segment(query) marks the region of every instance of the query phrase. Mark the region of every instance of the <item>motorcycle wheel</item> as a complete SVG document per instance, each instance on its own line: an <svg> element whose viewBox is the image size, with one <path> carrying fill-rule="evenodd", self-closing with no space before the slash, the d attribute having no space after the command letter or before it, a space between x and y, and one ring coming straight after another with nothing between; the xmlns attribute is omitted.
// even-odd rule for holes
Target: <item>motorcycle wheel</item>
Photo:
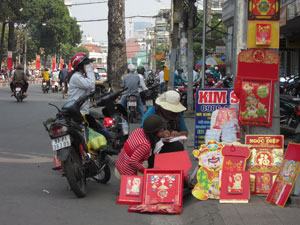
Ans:
<svg viewBox="0 0 300 225"><path fill-rule="evenodd" d="M105 184L110 180L111 176L111 172L110 168L106 163L101 170L97 175L92 178L99 183Z"/></svg>
<svg viewBox="0 0 300 225"><path fill-rule="evenodd" d="M66 161L63 162L63 166L65 174L71 189L79 199L86 196L86 178L85 178L83 166L78 154L76 153L74 149L72 149L69 156Z"/></svg>

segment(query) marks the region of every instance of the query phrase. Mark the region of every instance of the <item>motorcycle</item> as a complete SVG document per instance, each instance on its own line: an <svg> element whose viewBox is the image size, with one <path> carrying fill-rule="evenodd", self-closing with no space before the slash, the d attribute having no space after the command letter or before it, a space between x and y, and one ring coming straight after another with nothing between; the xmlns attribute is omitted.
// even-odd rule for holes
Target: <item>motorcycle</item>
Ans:
<svg viewBox="0 0 300 225"><path fill-rule="evenodd" d="M295 142L300 143L300 99L295 98L291 96L285 95L280 95L280 125L281 131L282 133L287 135L292 138Z"/></svg>
<svg viewBox="0 0 300 225"><path fill-rule="evenodd" d="M56 93L55 92L57 93L59 88L58 86L59 86L58 82L54 80L52 80L51 83L51 87L52 93Z"/></svg>
<svg viewBox="0 0 300 225"><path fill-rule="evenodd" d="M42 83L42 89L43 93L48 93L50 88L48 82L44 81Z"/></svg>
<svg viewBox="0 0 300 225"><path fill-rule="evenodd" d="M232 88L233 84L233 77L231 76L224 76L223 78L216 82L213 86L213 88Z"/></svg>
<svg viewBox="0 0 300 225"><path fill-rule="evenodd" d="M17 82L15 85L15 86L14 90L13 95L17 100L17 102L22 102L23 100L26 96L24 94L23 87L23 83Z"/></svg>
<svg viewBox="0 0 300 225"><path fill-rule="evenodd" d="M128 116L128 120L130 123L134 123L138 121L138 117L137 106L138 97L137 96L133 94L129 94L126 98L127 98L127 106Z"/></svg>
<svg viewBox="0 0 300 225"><path fill-rule="evenodd" d="M187 106L187 91L188 87L187 84L183 84L182 86L178 86L175 90L180 94L181 98L180 100L181 104L183 104L186 108ZM193 84L193 99L194 103L193 106L195 106L195 97L197 89L200 87L201 83L202 82L198 81Z"/></svg>
<svg viewBox="0 0 300 225"><path fill-rule="evenodd" d="M66 177L71 189L75 194L79 198L86 196L87 192L86 187L86 179L91 178L100 183L106 183L110 180L111 174L110 165L112 165L112 160L110 156L118 154L108 147L101 146L98 150L89 151L88 147L89 135L88 136L89 129L80 111L81 107L86 100L92 96L92 94L83 96L75 101L70 101L64 104L60 110L56 105L50 103L49 105L55 107L58 111L55 118L51 118L44 122L43 124L51 139L52 148L58 158L62 163L62 169L65 176Z"/></svg>
<svg viewBox="0 0 300 225"><path fill-rule="evenodd" d="M147 106L145 107L150 107L154 105L155 103L156 98L158 97L159 91L159 84L156 84L150 87L148 87L148 89L141 92L140 94L143 104Z"/></svg>

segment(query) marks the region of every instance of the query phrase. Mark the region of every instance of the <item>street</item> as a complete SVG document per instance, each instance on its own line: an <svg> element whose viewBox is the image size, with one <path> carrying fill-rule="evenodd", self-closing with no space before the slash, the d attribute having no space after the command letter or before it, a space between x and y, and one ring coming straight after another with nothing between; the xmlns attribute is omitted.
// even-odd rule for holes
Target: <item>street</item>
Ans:
<svg viewBox="0 0 300 225"><path fill-rule="evenodd" d="M200 202L189 196L184 203L183 214L174 216L127 213L127 206L116 205L115 202L118 190L118 181L114 178L106 185L97 184L93 181L88 181L88 196L80 200L70 191L66 179L60 173L52 170L52 155L49 137L42 124L44 120L55 115L55 109L46 105L50 102L60 105L64 102L60 94L42 94L40 86L29 86L29 97L22 103L18 103L10 95L9 87L0 88L0 177L1 181L0 192L0 225L7 225L64 225L68 224L77 225L112 224L116 225L137 224L201 224L205 225L209 224L216 225L232 224L287 225L297 224L300 219L299 208L288 207L284 209L264 203L264 197L258 197L252 196L249 204L220 204L215 200L204 201Z"/></svg>

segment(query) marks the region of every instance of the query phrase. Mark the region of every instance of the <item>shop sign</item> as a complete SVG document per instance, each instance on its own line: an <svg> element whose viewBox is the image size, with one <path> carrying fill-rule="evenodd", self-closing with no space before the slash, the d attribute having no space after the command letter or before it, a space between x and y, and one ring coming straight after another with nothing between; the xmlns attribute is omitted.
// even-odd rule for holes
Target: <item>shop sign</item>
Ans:
<svg viewBox="0 0 300 225"><path fill-rule="evenodd" d="M212 112L216 110L224 107L228 108L232 105L238 103L238 99L232 89L198 89L196 97L196 105L195 128L195 137L194 144L195 148L199 148L201 144L205 143L205 134L207 129L210 129L211 121L210 123Z"/></svg>
<svg viewBox="0 0 300 225"><path fill-rule="evenodd" d="M251 192L258 194L268 194L270 190L274 180L279 170L283 159L284 143L284 135L246 135L245 140L245 144L252 146L250 147L251 155L248 161L248 168L250 172L251 182Z"/></svg>
<svg viewBox="0 0 300 225"><path fill-rule="evenodd" d="M279 20L280 2L280 0L249 0L248 3L248 19L251 20Z"/></svg>

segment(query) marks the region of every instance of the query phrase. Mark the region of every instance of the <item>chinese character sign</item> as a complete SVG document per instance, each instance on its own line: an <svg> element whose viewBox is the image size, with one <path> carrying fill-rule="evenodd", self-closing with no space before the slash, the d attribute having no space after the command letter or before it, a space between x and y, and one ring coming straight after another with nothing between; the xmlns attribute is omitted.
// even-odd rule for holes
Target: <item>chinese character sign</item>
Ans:
<svg viewBox="0 0 300 225"><path fill-rule="evenodd" d="M278 0L249 0L248 5L248 19L251 20L279 20L280 10L280 1Z"/></svg>

